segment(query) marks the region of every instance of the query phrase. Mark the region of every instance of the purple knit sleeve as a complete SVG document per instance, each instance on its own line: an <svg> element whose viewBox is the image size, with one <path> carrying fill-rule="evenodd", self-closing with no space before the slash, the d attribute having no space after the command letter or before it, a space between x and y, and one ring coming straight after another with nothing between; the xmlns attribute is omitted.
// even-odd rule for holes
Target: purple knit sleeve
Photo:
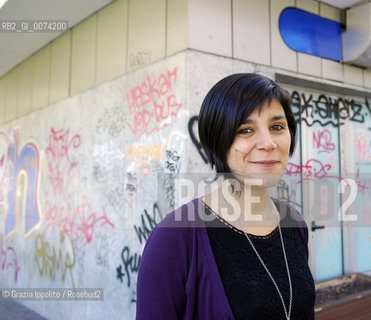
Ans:
<svg viewBox="0 0 371 320"><path fill-rule="evenodd" d="M296 209L292 206L289 204L285 202L285 203L289 208L293 216L298 223L303 240L305 244L306 252L306 253L309 259L308 242L308 228L306 223L304 219L297 209Z"/></svg>
<svg viewBox="0 0 371 320"><path fill-rule="evenodd" d="M137 291L137 302L136 319L141 320L152 319L150 320L177 319L182 319L186 298L185 291L185 287L187 272L186 232L185 228L163 227L164 223L160 223L152 232L148 239L143 252L138 272Z"/></svg>

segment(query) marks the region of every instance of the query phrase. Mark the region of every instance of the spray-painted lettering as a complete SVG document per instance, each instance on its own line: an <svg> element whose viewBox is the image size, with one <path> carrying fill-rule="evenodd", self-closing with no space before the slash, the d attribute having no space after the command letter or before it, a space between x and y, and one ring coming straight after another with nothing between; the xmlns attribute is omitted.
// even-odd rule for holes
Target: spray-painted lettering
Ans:
<svg viewBox="0 0 371 320"><path fill-rule="evenodd" d="M10 269L14 270L14 281L17 282L18 278L18 274L20 270L18 263L17 255L15 249L11 246L6 245L2 234L0 234L0 260L1 270L4 271Z"/></svg>
<svg viewBox="0 0 371 320"><path fill-rule="evenodd" d="M144 133L148 135L169 125L171 118L176 117L182 105L178 100L173 91L173 87L177 79L177 66L173 70L159 75L155 80L152 80L150 76L140 85L134 87L126 93L126 98L129 109L129 113L132 118L129 122L126 123L133 133L140 135Z"/></svg>
<svg viewBox="0 0 371 320"><path fill-rule="evenodd" d="M162 146L160 143L144 145L140 144L129 144L128 147L127 158L136 161L138 165L149 166L151 160L157 160L162 163L162 158L168 144L169 140L168 138Z"/></svg>
<svg viewBox="0 0 371 320"><path fill-rule="evenodd" d="M130 254L130 250L129 247L125 246L123 250L122 249L121 258L123 263L125 274L122 269L122 265L120 265L116 268L117 276L121 283L123 283L123 277L127 276L126 277L127 281L126 283L129 288L131 284L131 273L137 273L138 271L141 258L141 255L140 255L136 253L133 255Z"/></svg>
<svg viewBox="0 0 371 320"><path fill-rule="evenodd" d="M96 226L107 226L114 228L113 224L108 218L104 207L102 207L103 214L98 216L96 212L91 208L89 200L85 194L81 195L80 199L75 197L70 196L76 191L74 187L79 182L79 163L71 160L72 154L72 150L80 148L81 142L81 137L77 134L70 137L70 130L58 130L52 129L49 138L49 145L46 150L48 172L44 187L44 202L46 226L45 232L52 227L57 227L63 235L68 235L72 241L77 238L82 234L89 244L93 237L94 230Z"/></svg>
<svg viewBox="0 0 371 320"><path fill-rule="evenodd" d="M179 173L181 164L179 160L180 160L180 156L179 156L177 151L166 150L166 158L164 162L164 166L167 171L171 173Z"/></svg>
<svg viewBox="0 0 371 320"><path fill-rule="evenodd" d="M130 61L129 63L130 67L133 67L142 65L148 63L152 61L151 56L152 53L151 50L145 49L143 50L138 52L134 54L130 54L129 61Z"/></svg>
<svg viewBox="0 0 371 320"><path fill-rule="evenodd" d="M311 94L295 91L293 91L291 95L292 99L292 107L296 119L305 122L308 126L312 126L313 124L318 123L323 126L330 125L337 127L344 124L344 120L347 119L353 122L364 123L366 117L371 115L368 101L366 98L363 104L361 102L340 97L327 96L321 93L315 101L314 96ZM367 108L369 113L363 112ZM364 104L366 108L362 108Z"/></svg>
<svg viewBox="0 0 371 320"><path fill-rule="evenodd" d="M332 136L331 132L327 129L323 129L325 130L321 130L313 131L313 145L315 149L317 149L318 154L319 153L324 153L322 152L328 153L335 150L335 145L332 141Z"/></svg>
<svg viewBox="0 0 371 320"><path fill-rule="evenodd" d="M303 178L297 181L297 185L298 184L305 180L311 180L315 178L319 179L330 178L340 179L338 176L329 174L331 168L331 164L323 164L320 160L314 159L310 159L303 165L297 165L293 163L289 162L287 166L285 174L291 176L298 175L302 175Z"/></svg>
<svg viewBox="0 0 371 320"><path fill-rule="evenodd" d="M75 253L71 242L71 240L69 244L70 250L64 254L61 247L57 251L55 246L51 245L48 241L45 240L44 235L40 234L35 238L35 251L36 251L34 259L36 263L39 273L41 277L46 276L55 281L57 271L60 271L61 275L61 279L64 281L66 277L67 272L69 272L72 284L74 287L73 275L72 271L75 265Z"/></svg>
<svg viewBox="0 0 371 320"><path fill-rule="evenodd" d="M5 220L5 235L6 235L15 230L17 223L16 219L18 210L17 205L17 195L19 195L19 178L22 173L27 177L25 204L25 232L28 233L32 231L40 221L40 214L38 206L39 172L39 167L40 163L39 152L36 144L30 142L25 144L19 152L19 130L15 130L13 142L9 142L7 160L8 168L3 168L3 179L7 171L9 175L8 184L8 208ZM5 154L1 161L3 165L5 161ZM2 136L8 136L4 133L1 133Z"/></svg>
<svg viewBox="0 0 371 320"><path fill-rule="evenodd" d="M141 258L141 255L137 254L138 253L131 254L129 246L124 246L121 255L122 265L120 264L116 269L116 276L122 284L125 276L127 280L126 283L129 288L131 284L131 274L136 272L137 274ZM142 226L140 227L134 226L135 231L137 234L139 242L142 244L143 238L146 241L149 235L154 228L162 218L157 202L153 206L152 217L145 209L143 214L141 216L141 220Z"/></svg>
<svg viewBox="0 0 371 320"><path fill-rule="evenodd" d="M144 238L145 242L146 241L149 235L156 225L161 221L162 217L162 215L159 208L157 203L154 203L153 206L152 212L152 216L148 213L147 209L144 210L144 214L142 214L140 218L141 222L141 226L138 226L134 225L134 229L138 237L139 242L142 244Z"/></svg>

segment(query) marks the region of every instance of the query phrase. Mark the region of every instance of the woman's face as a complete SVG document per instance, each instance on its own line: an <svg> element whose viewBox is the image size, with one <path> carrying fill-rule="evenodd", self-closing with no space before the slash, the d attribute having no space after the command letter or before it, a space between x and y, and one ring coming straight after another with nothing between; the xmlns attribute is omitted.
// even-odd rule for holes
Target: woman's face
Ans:
<svg viewBox="0 0 371 320"><path fill-rule="evenodd" d="M261 179L262 187L269 187L275 185L281 178L286 169L288 161L291 138L286 117L282 105L274 98L269 106L267 102L265 102L259 114L259 108L256 108L239 127L231 147L227 154L227 163L232 173L241 181L245 179Z"/></svg>

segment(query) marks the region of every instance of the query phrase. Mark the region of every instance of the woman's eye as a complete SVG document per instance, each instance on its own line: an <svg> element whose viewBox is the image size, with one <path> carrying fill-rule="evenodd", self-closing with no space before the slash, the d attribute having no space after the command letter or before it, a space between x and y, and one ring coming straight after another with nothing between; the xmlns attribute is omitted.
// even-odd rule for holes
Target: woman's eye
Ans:
<svg viewBox="0 0 371 320"><path fill-rule="evenodd" d="M237 132L240 134L248 134L253 132L253 130L249 128L244 128L240 130Z"/></svg>
<svg viewBox="0 0 371 320"><path fill-rule="evenodd" d="M276 124L274 125L270 128L274 131L280 131L284 129L284 127L283 126L279 124Z"/></svg>

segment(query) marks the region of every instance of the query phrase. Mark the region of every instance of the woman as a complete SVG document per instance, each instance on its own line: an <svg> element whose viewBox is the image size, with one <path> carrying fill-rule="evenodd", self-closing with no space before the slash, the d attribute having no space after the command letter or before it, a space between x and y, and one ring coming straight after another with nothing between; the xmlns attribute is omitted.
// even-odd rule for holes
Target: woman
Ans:
<svg viewBox="0 0 371 320"><path fill-rule="evenodd" d="M168 215L152 232L146 244L138 272L137 295L137 319L314 319L314 281L308 266L308 252L307 248L308 234L306 224L296 210L281 202L268 196L268 188L278 183L284 173L289 157L293 153L295 145L296 123L291 110L290 96L275 82L261 75L248 73L231 75L221 80L209 91L204 100L199 114L199 134L202 145L214 170L225 178L221 188L205 197L194 200Z"/></svg>

